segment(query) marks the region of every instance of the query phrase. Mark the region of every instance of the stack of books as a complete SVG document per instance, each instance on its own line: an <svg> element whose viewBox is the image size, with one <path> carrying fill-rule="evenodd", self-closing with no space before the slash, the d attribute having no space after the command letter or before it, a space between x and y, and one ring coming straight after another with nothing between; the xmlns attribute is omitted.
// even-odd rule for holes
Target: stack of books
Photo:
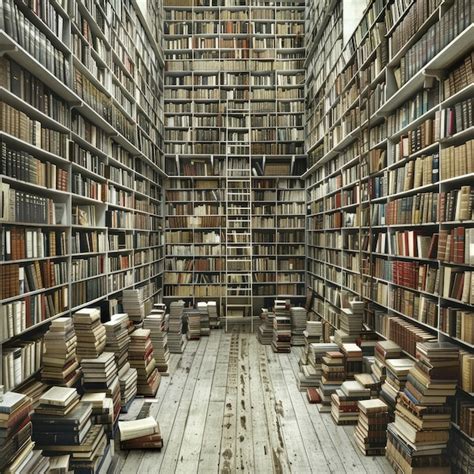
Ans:
<svg viewBox="0 0 474 474"><path fill-rule="evenodd" d="M49 386L38 380L31 380L24 384L18 389L16 391L27 396L32 399L33 409L37 405L42 394L46 392L49 388Z"/></svg>
<svg viewBox="0 0 474 474"><path fill-rule="evenodd" d="M354 379L354 375L363 372L363 354L361 348L357 344L353 343L343 343L341 346L341 350L344 355L345 360L346 379Z"/></svg>
<svg viewBox="0 0 474 474"><path fill-rule="evenodd" d="M298 375L298 385L301 392L308 388L315 388L319 387L322 374L322 359L326 352L334 351L338 351L338 346L333 343L311 343L309 347L308 364L300 364L300 371ZM319 405L318 408L322 409Z"/></svg>
<svg viewBox="0 0 474 474"><path fill-rule="evenodd" d="M131 289L123 291L122 299L122 303L123 309L128 315L131 321L137 326L141 324L145 316L144 294L142 288L138 289Z"/></svg>
<svg viewBox="0 0 474 474"><path fill-rule="evenodd" d="M106 331L106 345L104 350L107 352L112 352L115 354L115 358L118 370L122 368L126 362L128 357L128 349L130 341L129 332L129 322L128 314L124 313L118 313L120 314L111 315L111 320L103 324Z"/></svg>
<svg viewBox="0 0 474 474"><path fill-rule="evenodd" d="M361 400L366 400L370 399L370 390L366 389L359 382L352 380L344 381L340 388L336 390L336 392L331 395L331 415L336 423L337 425L356 424L358 420L358 402Z"/></svg>
<svg viewBox="0 0 474 474"><path fill-rule="evenodd" d="M201 315L200 311L192 309L185 309L185 316L187 319L188 323L187 340L199 340L201 335L201 325L200 321L201 319Z"/></svg>
<svg viewBox="0 0 474 474"><path fill-rule="evenodd" d="M201 336L209 336L210 334L210 323L208 311L207 307L208 303L204 302L198 302L197 304L197 308L200 313L201 319L200 324L201 328L200 332Z"/></svg>
<svg viewBox="0 0 474 474"><path fill-rule="evenodd" d="M84 308L74 313L73 318L74 327L77 338L77 356L79 361L84 358L96 358L103 352L106 344L106 330L102 324L100 317L101 315L100 308Z"/></svg>
<svg viewBox="0 0 474 474"><path fill-rule="evenodd" d="M359 413L358 422L354 434L357 446L359 447L364 455L369 456L385 455L385 450L387 439L387 426L389 419L388 407L382 400L376 399L362 400L358 402Z"/></svg>
<svg viewBox="0 0 474 474"><path fill-rule="evenodd" d="M360 337L362 331L364 308L364 301L349 301L348 307L341 308L341 312L339 317L340 325L340 329L335 334L335 343L353 342ZM338 340L338 335L339 333L340 340Z"/></svg>
<svg viewBox="0 0 474 474"><path fill-rule="evenodd" d="M291 352L291 319L289 315L275 315L273 322L273 331L272 348L274 352L281 353L287 353Z"/></svg>
<svg viewBox="0 0 474 474"><path fill-rule="evenodd" d="M345 374L344 355L338 351L328 351L322 358L322 363L321 367L322 371L321 379L318 390L322 405L330 408L331 402L331 396L342 384L345 378Z"/></svg>
<svg viewBox="0 0 474 474"><path fill-rule="evenodd" d="M83 386L84 392L89 393L105 392L109 398L113 400L114 414L114 422L117 420L122 406L120 383L114 354L109 352L104 352L99 357L91 359L83 359L81 363L83 370Z"/></svg>
<svg viewBox="0 0 474 474"><path fill-rule="evenodd" d="M353 378L366 388L370 390L371 397L375 398L379 396L380 386L378 382L374 377L372 373L363 373L359 374L355 374Z"/></svg>
<svg viewBox="0 0 474 474"><path fill-rule="evenodd" d="M405 387L397 402L395 416L395 422L388 425L387 457L395 470L406 472L414 472L418 469L436 469L436 472L451 472L447 449L450 433L450 404L447 397L455 395L459 370L459 349L454 344L439 342L425 342L416 344L416 364L410 368Z"/></svg>
<svg viewBox="0 0 474 474"><path fill-rule="evenodd" d="M398 395L400 391L402 391L405 385L410 368L414 366L414 360L407 358L401 358L397 359L386 359L386 377L384 382L381 387L380 395L381 399L385 401L389 408L389 413L393 416Z"/></svg>
<svg viewBox="0 0 474 474"><path fill-rule="evenodd" d="M136 369L131 367L130 363L128 360L124 365L118 372L119 383L120 387L121 405L121 412L124 413L128 412L129 407L135 398L137 393L137 386L138 374Z"/></svg>
<svg viewBox="0 0 474 474"><path fill-rule="evenodd" d="M125 421L119 422L120 445L122 450L139 449L156 449L160 450L163 446L163 439L162 439L158 422L152 417L145 418L129 421Z"/></svg>
<svg viewBox="0 0 474 474"><path fill-rule="evenodd" d="M40 451L33 451L34 445L32 441L32 425L30 419L30 413L32 409L32 402L30 398L23 394L12 392L6 392L0 400L0 472L33 472L34 468L38 468L38 472L47 472L49 463L47 458L43 458Z"/></svg>
<svg viewBox="0 0 474 474"><path fill-rule="evenodd" d="M112 399L108 397L105 392L97 392L95 393L85 393L81 399L81 403L86 403L91 405L92 409L91 419L93 424L102 425L106 434L109 439L113 438L115 433L114 414L114 407Z"/></svg>
<svg viewBox="0 0 474 474"><path fill-rule="evenodd" d="M161 309L153 309L149 315L144 319L144 329L150 330L150 336L152 343L154 352L154 356L157 368L161 375L168 375L168 365L170 354L168 347L167 336L165 326L165 312Z"/></svg>
<svg viewBox="0 0 474 474"><path fill-rule="evenodd" d="M184 347L184 340L182 334L182 322L184 306L184 301L180 300L171 302L170 307L169 327L168 338L168 344L170 353L177 353L182 354Z"/></svg>
<svg viewBox="0 0 474 474"><path fill-rule="evenodd" d="M298 375L298 389L302 392L306 391L311 388L315 388L319 386L320 380L320 371L316 370L314 366L310 364L301 365Z"/></svg>
<svg viewBox="0 0 474 474"><path fill-rule="evenodd" d="M399 345L394 342L390 340L385 341L378 341L375 347L374 353L375 355L375 359L371 369L374 380L381 385L385 381L386 375L386 359L401 358L402 356L402 351Z"/></svg>
<svg viewBox="0 0 474 474"><path fill-rule="evenodd" d="M208 301L207 304L208 316L209 320L210 328L219 328L220 326L220 319L217 310L217 305L216 301Z"/></svg>
<svg viewBox="0 0 474 474"><path fill-rule="evenodd" d="M301 307L292 307L290 311L292 327L291 332L291 345L296 346L303 346L305 342L304 333L306 328L306 324L307 312L305 308Z"/></svg>
<svg viewBox="0 0 474 474"><path fill-rule="evenodd" d="M306 321L306 328L303 333L304 339L304 349L301 354L299 362L300 369L304 365L309 364L308 355L309 357L310 343L319 343L321 339L322 335L322 321Z"/></svg>
<svg viewBox="0 0 474 474"><path fill-rule="evenodd" d="M53 321L44 337L45 354L43 356L42 380L45 384L72 387L80 380L81 373L76 354L77 341L72 320L70 317L62 317Z"/></svg>
<svg viewBox="0 0 474 474"><path fill-rule="evenodd" d="M156 367L153 351L153 346L150 337L150 329L136 329L131 335L131 342L129 348L129 360L131 367L136 369L138 377L137 382L137 393L146 396L154 396L158 389L160 382L160 375Z"/></svg>
<svg viewBox="0 0 474 474"><path fill-rule="evenodd" d="M264 345L269 345L272 343L273 335L273 320L275 316L273 312L268 311L268 309L263 308L260 317L264 322L259 326L257 336L260 343Z"/></svg>
<svg viewBox="0 0 474 474"><path fill-rule="evenodd" d="M65 454L67 455L52 456L48 458L50 463L50 465L48 474L66 474L70 473L69 465L70 463L70 454Z"/></svg>

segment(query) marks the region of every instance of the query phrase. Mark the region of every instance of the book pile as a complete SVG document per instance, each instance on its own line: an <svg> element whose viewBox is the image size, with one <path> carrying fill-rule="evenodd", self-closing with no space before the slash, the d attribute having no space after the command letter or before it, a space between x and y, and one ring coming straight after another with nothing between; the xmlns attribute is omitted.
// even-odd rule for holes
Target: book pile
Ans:
<svg viewBox="0 0 474 474"><path fill-rule="evenodd" d="M200 311L192 309L186 309L184 313L187 319L188 323L188 330L186 335L188 340L199 340L201 335L201 325L200 321L201 317Z"/></svg>
<svg viewBox="0 0 474 474"><path fill-rule="evenodd" d="M103 324L106 332L106 342L105 351L114 353L118 371L122 368L126 362L128 357L128 347L130 342L129 329L130 321L127 313L118 313L120 314L111 315L111 320Z"/></svg>
<svg viewBox="0 0 474 474"><path fill-rule="evenodd" d="M145 316L144 294L142 288L138 289L131 289L123 291L122 299L122 303L123 309L128 315L130 320L137 326L141 324Z"/></svg>
<svg viewBox="0 0 474 474"><path fill-rule="evenodd" d="M363 372L363 356L362 351L358 345L354 343L343 343L341 346L341 350L345 358L345 362L346 378L352 380L355 374Z"/></svg>
<svg viewBox="0 0 474 474"><path fill-rule="evenodd" d="M128 412L129 407L135 398L137 393L137 386L138 374L136 369L132 368L129 361L127 361L118 372L118 376L120 388L121 408L121 412L124 413Z"/></svg>
<svg viewBox="0 0 474 474"><path fill-rule="evenodd" d="M146 396L154 396L158 389L160 382L160 376L156 367L156 363L154 358L153 347L150 337L150 329L136 329L131 335L131 342L129 348L129 360L131 367L136 369L138 377L137 382L137 393Z"/></svg>
<svg viewBox="0 0 474 474"><path fill-rule="evenodd" d="M52 456L48 458L50 463L50 465L48 474L68 474L71 472L69 468L70 459L70 455L66 454L67 455Z"/></svg>
<svg viewBox="0 0 474 474"><path fill-rule="evenodd" d="M182 354L184 347L184 341L182 335L182 322L184 306L184 301L180 300L171 302L170 307L169 325L168 338L168 344L170 353L177 353Z"/></svg>
<svg viewBox="0 0 474 474"><path fill-rule="evenodd" d="M46 392L49 388L49 386L38 380L31 380L21 386L21 388L16 390L16 392L23 394L31 398L32 402L33 408L37 405L42 394Z"/></svg>
<svg viewBox="0 0 474 474"><path fill-rule="evenodd" d="M43 339L44 341L45 352L43 358L42 381L47 384L52 385L58 385L70 387L74 386L80 378L81 372L76 356L77 340L74 329L72 319L68 317L62 317L53 321Z"/></svg>
<svg viewBox="0 0 474 474"><path fill-rule="evenodd" d="M319 386L320 380L320 371L316 370L314 366L310 364L301 365L298 375L298 389L303 392L311 388L315 388L315 387Z"/></svg>
<svg viewBox="0 0 474 474"><path fill-rule="evenodd" d="M263 323L259 326L257 335L259 342L263 345L269 345L272 343L273 335L273 325L274 313L267 310L269 309L262 308L262 312L260 318L262 319Z"/></svg>
<svg viewBox="0 0 474 474"><path fill-rule="evenodd" d="M81 363L83 370L83 386L84 392L89 393L105 392L109 398L113 400L114 414L114 423L118 417L121 409L121 391L117 368L114 354L109 352L104 352L98 358L83 359Z"/></svg>
<svg viewBox="0 0 474 474"><path fill-rule="evenodd" d="M321 367L322 371L321 379L318 390L321 400L322 405L330 407L331 403L331 396L342 384L345 378L344 355L338 351L328 351L322 358L322 363Z"/></svg>
<svg viewBox="0 0 474 474"><path fill-rule="evenodd" d="M114 407L112 399L108 397L105 392L98 392L94 393L85 393L81 399L81 403L87 403L91 405L92 409L91 419L93 424L102 425L106 434L109 439L112 439L114 435Z"/></svg>
<svg viewBox="0 0 474 474"><path fill-rule="evenodd" d="M84 358L94 358L99 356L104 350L106 343L106 330L102 324L100 317L101 315L100 308L84 308L74 313L73 318L74 328L77 339L77 357L79 361Z"/></svg>
<svg viewBox="0 0 474 474"><path fill-rule="evenodd" d="M385 341L378 341L375 347L375 358L374 363L371 368L374 379L381 385L385 381L386 375L386 359L401 358L402 356L402 351L399 345L394 342L390 340Z"/></svg>
<svg viewBox="0 0 474 474"><path fill-rule="evenodd" d="M291 332L291 345L296 346L303 346L305 342L304 333L306 328L306 324L307 312L305 308L301 307L292 307L290 311L292 327Z"/></svg>
<svg viewBox="0 0 474 474"><path fill-rule="evenodd" d="M149 416L150 417L129 421L123 421L119 422L120 445L122 450L139 449L156 449L160 450L163 446L163 440L161 436L159 425L157 421L153 417Z"/></svg>
<svg viewBox="0 0 474 474"><path fill-rule="evenodd" d="M289 315L275 315L273 322L273 331L272 348L274 352L281 353L287 353L291 352L291 319Z"/></svg>
<svg viewBox="0 0 474 474"><path fill-rule="evenodd" d="M380 385L371 373L362 373L360 374L355 374L353 378L361 384L361 385L370 390L371 397L378 397L380 389Z"/></svg>
<svg viewBox="0 0 474 474"><path fill-rule="evenodd" d="M69 469L78 471L83 469L89 472L95 472L99 470L106 458L105 454L110 445L106 437L103 427L98 425L92 425L91 419L92 411L91 404L79 402L79 396L74 388L53 387L42 396L39 404L32 416L33 438L37 445L47 456L70 455Z"/></svg>
<svg viewBox="0 0 474 474"><path fill-rule="evenodd" d="M369 400L362 400L358 402L359 413L358 422L354 432L356 443L364 455L369 456L385 455L385 448L387 440L387 426L389 419L388 407L384 402L379 399L371 399Z"/></svg>
<svg viewBox="0 0 474 474"><path fill-rule="evenodd" d="M398 359L386 359L386 377L384 382L381 387L380 395L381 399L385 401L389 408L389 413L393 415L395 408L398 393L403 390L406 382L409 370L414 364L414 360L407 358L400 358Z"/></svg>
<svg viewBox="0 0 474 474"><path fill-rule="evenodd" d="M217 310L217 305L216 301L208 301L207 304L208 316L209 320L210 328L219 328L220 326L220 321L219 316Z"/></svg>
<svg viewBox="0 0 474 474"><path fill-rule="evenodd" d="M340 324L340 329L345 333L353 338L352 341L359 337L362 330L363 322L364 306L365 306L363 301L358 301L354 300L349 302L349 307L342 308L339 318Z"/></svg>
<svg viewBox="0 0 474 474"><path fill-rule="evenodd" d="M366 400L370 399L370 391L354 380L347 381L344 381L339 389L331 395L331 415L336 423L337 425L350 424L356 424L358 420L358 402L361 400Z"/></svg>
<svg viewBox="0 0 474 474"><path fill-rule="evenodd" d="M309 363L308 359L310 347L310 343L318 343L321 341L322 333L322 321L306 321L306 328L303 333L304 339L304 349L301 353L299 363L300 367Z"/></svg>
<svg viewBox="0 0 474 474"><path fill-rule="evenodd" d="M395 416L395 422L390 424L388 428L387 457L395 470L400 470L404 472L416 472L420 469L425 468L436 469L436 472L451 472L447 451L450 432L450 406L447 402L448 397L455 395L459 370L459 349L454 344L439 342L426 342L416 344L416 364L410 368L405 387L397 402Z"/></svg>
<svg viewBox="0 0 474 474"><path fill-rule="evenodd" d="M154 356L157 368L160 374L167 375L168 373L168 365L170 354L168 347L166 328L166 317L165 312L161 309L153 309L149 315L144 319L144 329L150 330L150 336L152 343L154 352Z"/></svg>
<svg viewBox="0 0 474 474"><path fill-rule="evenodd" d="M208 311L207 307L208 303L204 302L198 302L197 304L197 308L200 313L201 320L200 323L201 328L200 331L200 335L203 336L209 336L210 334L210 324Z"/></svg>
<svg viewBox="0 0 474 474"><path fill-rule="evenodd" d="M33 451L34 445L32 441L32 425L30 419L30 412L32 409L32 402L30 398L23 394L12 392L6 392L0 400L0 472L33 472L33 468L39 468L34 472L47 472L49 463L47 458L43 458L40 451Z"/></svg>

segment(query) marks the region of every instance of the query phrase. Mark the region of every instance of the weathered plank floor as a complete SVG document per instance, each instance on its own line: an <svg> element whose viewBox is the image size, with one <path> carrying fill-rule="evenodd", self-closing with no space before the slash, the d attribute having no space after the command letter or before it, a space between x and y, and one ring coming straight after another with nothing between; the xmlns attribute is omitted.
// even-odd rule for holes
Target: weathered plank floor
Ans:
<svg viewBox="0 0 474 474"><path fill-rule="evenodd" d="M227 334L218 329L199 341L189 341L183 355L172 354L170 365L170 377L163 377L157 396L153 401L150 412L159 421L164 441L162 452L152 451L119 452L116 472L131 473L218 473L228 474L236 472L257 473L374 473L393 473L384 457L371 458L362 456L355 446L352 435L354 427L339 427L334 424L330 414L320 414L315 406L308 404L305 394L298 391L296 381L300 348L292 347L292 354L274 354L269 346L260 346L254 334L240 333ZM122 415L123 419L134 419L145 401L137 398L128 414Z"/></svg>

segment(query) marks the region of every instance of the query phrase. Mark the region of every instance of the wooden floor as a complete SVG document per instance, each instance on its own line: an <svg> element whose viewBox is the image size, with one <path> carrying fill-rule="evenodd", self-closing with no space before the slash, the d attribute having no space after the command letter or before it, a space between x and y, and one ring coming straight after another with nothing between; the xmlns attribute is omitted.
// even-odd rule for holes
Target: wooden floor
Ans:
<svg viewBox="0 0 474 474"><path fill-rule="evenodd" d="M375 473L393 473L384 457L369 458L360 455L353 441L353 426L336 426L329 414L320 414L315 406L308 404L305 393L298 392L296 381L300 348L292 347L292 354L274 354L269 346L260 346L254 334L238 333L227 334L218 329L199 341L189 341L183 355L172 354L170 365L170 377L162 377L156 399L137 399L128 414L122 415L122 419L134 419L144 402L151 402L150 413L158 419L164 440L163 451L141 451L119 452L116 472L131 473L232 473L236 472L259 473Z"/></svg>

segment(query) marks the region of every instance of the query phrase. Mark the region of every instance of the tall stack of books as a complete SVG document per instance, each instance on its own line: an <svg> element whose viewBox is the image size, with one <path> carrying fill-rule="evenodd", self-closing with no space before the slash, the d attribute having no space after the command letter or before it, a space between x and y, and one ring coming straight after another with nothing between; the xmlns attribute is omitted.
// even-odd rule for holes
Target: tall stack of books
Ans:
<svg viewBox="0 0 474 474"><path fill-rule="evenodd" d="M219 328L220 326L220 321L217 309L217 305L216 301L208 301L207 303L207 307L209 320L210 328Z"/></svg>
<svg viewBox="0 0 474 474"><path fill-rule="evenodd" d="M77 339L77 356L79 361L84 358L97 358L103 351L106 344L106 330L102 324L100 317L101 315L100 308L84 308L75 313L73 316L74 327Z"/></svg>
<svg viewBox="0 0 474 474"><path fill-rule="evenodd" d="M310 343L319 343L322 337L322 321L306 321L306 328L303 333L304 339L304 349L301 354L299 362L300 367L309 363L308 356L309 358Z"/></svg>
<svg viewBox="0 0 474 474"><path fill-rule="evenodd" d="M120 445L122 450L139 449L155 449L160 450L163 445L163 441L158 422L152 417L145 418L141 418L136 420L119 422L119 427Z"/></svg>
<svg viewBox="0 0 474 474"><path fill-rule="evenodd" d="M358 420L358 402L361 400L366 400L370 399L370 390L366 389L358 382L354 380L347 381L344 381L339 389L331 395L331 414L337 425L350 424L356 424Z"/></svg>
<svg viewBox="0 0 474 474"><path fill-rule="evenodd" d="M140 326L145 316L144 294L142 288L138 289L131 289L123 291L122 302L123 309L128 315L130 319L136 326Z"/></svg>
<svg viewBox="0 0 474 474"><path fill-rule="evenodd" d="M262 319L263 323L259 326L257 335L259 342L263 345L269 345L272 343L273 335L273 325L274 313L263 307L260 318Z"/></svg>
<svg viewBox="0 0 474 474"><path fill-rule="evenodd" d="M200 311L192 309L185 309L185 316L188 322L188 330L186 335L188 340L199 340L201 336L201 315Z"/></svg>
<svg viewBox="0 0 474 474"><path fill-rule="evenodd" d="M121 393L117 367L114 354L109 352L104 352L98 358L83 359L81 363L83 370L83 388L86 393L93 393L102 392L106 393L108 397L112 399L114 410L114 423L117 419L121 409Z"/></svg>
<svg viewBox="0 0 474 474"><path fill-rule="evenodd" d="M393 415L397 399L399 392L403 390L406 382L409 370L414 366L414 360L407 358L401 358L397 359L388 359L385 361L386 365L386 377L384 382L381 387L380 396L387 404L389 408L389 413Z"/></svg>
<svg viewBox="0 0 474 474"><path fill-rule="evenodd" d="M150 329L136 329L131 335L131 342L129 348L129 360L131 367L136 369L138 374L137 385L137 393L146 396L154 396L158 389L160 382L160 375L156 367L153 351L153 346L150 337Z"/></svg>
<svg viewBox="0 0 474 474"><path fill-rule="evenodd" d="M150 330L150 337L152 342L154 353L154 357L156 362L156 366L160 374L168 374L168 365L170 354L167 341L167 335L165 327L165 312L160 309L153 309L149 315L144 319L144 329Z"/></svg>
<svg viewBox="0 0 474 474"><path fill-rule="evenodd" d="M368 456L385 455L385 450L387 439L387 426L389 419L388 407L382 400L376 399L362 400L358 402L359 413L358 422L354 432L356 443L364 455Z"/></svg>
<svg viewBox="0 0 474 474"><path fill-rule="evenodd" d="M87 403L80 403L76 389L53 387L41 397L40 402L32 416L33 432L33 439L38 447L44 451L46 456L70 455L70 469L79 471L83 469L89 472L97 472L102 466L110 449L110 443L107 439L103 427L99 425L91 425L92 406Z"/></svg>
<svg viewBox="0 0 474 474"><path fill-rule="evenodd" d="M114 409L113 400L107 396L106 392L97 392L93 393L85 393L81 399L81 403L87 403L91 405L92 409L91 419L93 424L102 425L107 436L110 440L114 437L115 431Z"/></svg>
<svg viewBox="0 0 474 474"><path fill-rule="evenodd" d="M375 355L374 363L371 368L374 379L377 382L381 385L385 381L386 375L386 359L397 358L401 358L402 355L402 351L399 345L390 340L385 341L378 341L375 347L374 353Z"/></svg>
<svg viewBox="0 0 474 474"><path fill-rule="evenodd" d="M80 378L81 372L76 355L77 341L72 320L70 317L62 317L53 321L44 337L45 354L43 356L42 381L47 384L52 385L58 385L70 387L74 386Z"/></svg>
<svg viewBox="0 0 474 474"><path fill-rule="evenodd" d="M273 323L273 331L272 348L274 352L281 353L287 353L291 352L291 320L290 315L283 315L281 310L279 315L276 314Z"/></svg>
<svg viewBox="0 0 474 474"><path fill-rule="evenodd" d="M322 358L322 366L321 364L322 372L321 379L318 390L319 395L321 400L321 404L330 407L331 403L331 396L341 385L344 381L345 377L345 372L344 355L338 351L328 351Z"/></svg>
<svg viewBox="0 0 474 474"><path fill-rule="evenodd" d="M359 338L362 331L363 323L363 317L364 303L360 301L349 301L346 307L342 307L339 315L340 329L335 331L334 340L339 345L346 343L354 342Z"/></svg>
<svg viewBox="0 0 474 474"><path fill-rule="evenodd" d="M395 422L390 424L388 429L387 457L395 470L400 470L404 472L414 472L423 468L436 469L436 472L451 472L447 449L450 432L450 407L447 401L449 397L455 395L459 370L459 349L454 344L439 342L425 342L416 344L416 363L409 371L406 385L398 399L395 415Z"/></svg>
<svg viewBox="0 0 474 474"><path fill-rule="evenodd" d="M13 392L6 392L0 402L0 471L5 473L10 472L14 473L31 472L35 469L39 469L34 472L47 472L49 464L48 458L43 458L41 451L32 451L35 445L32 441L32 425L30 419L30 413L32 409L32 400L26 395Z"/></svg>
<svg viewBox="0 0 474 474"><path fill-rule="evenodd" d="M301 307L292 307L290 311L292 327L291 332L291 345L296 346L303 346L305 342L304 333L306 328L306 324L307 312L305 308Z"/></svg>
<svg viewBox="0 0 474 474"><path fill-rule="evenodd" d="M168 341L169 349L171 353L175 353L182 354L184 347L184 340L182 334L182 324L184 305L184 301L180 300L171 302L170 307L169 328L168 337Z"/></svg>
<svg viewBox="0 0 474 474"><path fill-rule="evenodd" d="M345 358L346 379L353 379L355 374L363 372L363 354L361 348L357 344L353 343L343 343L341 346L341 350Z"/></svg>
<svg viewBox="0 0 474 474"><path fill-rule="evenodd" d="M197 304L197 308L200 313L201 318L200 325L201 326L200 333L201 336L209 336L210 334L210 324L208 311L207 307L208 303L204 302L198 302Z"/></svg>

